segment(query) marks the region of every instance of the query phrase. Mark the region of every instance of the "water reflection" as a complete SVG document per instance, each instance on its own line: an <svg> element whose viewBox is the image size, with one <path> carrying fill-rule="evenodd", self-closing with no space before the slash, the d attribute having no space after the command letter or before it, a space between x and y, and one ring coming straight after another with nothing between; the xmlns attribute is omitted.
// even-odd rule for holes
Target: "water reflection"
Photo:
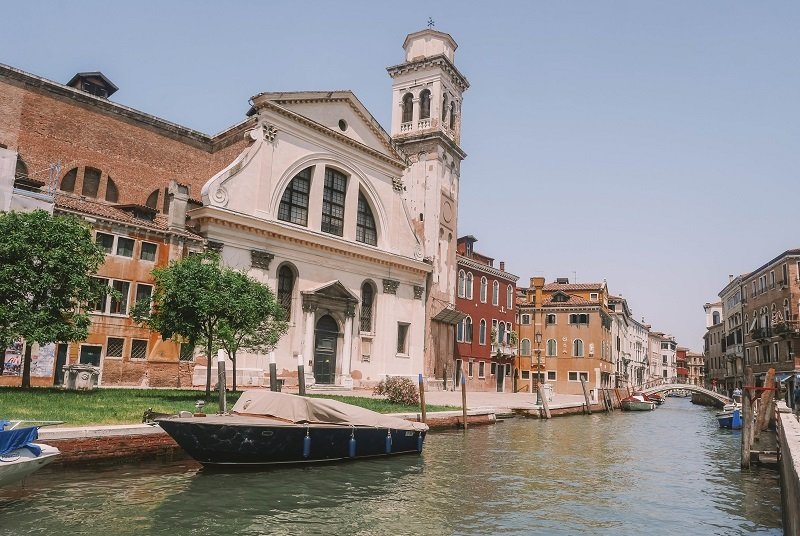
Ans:
<svg viewBox="0 0 800 536"><path fill-rule="evenodd" d="M635 535L654 530L688 534L781 534L777 473L761 470L743 473L738 468L738 434L718 430L712 411L695 407L685 400L672 399L653 413L580 416L546 421L516 419L463 433L455 431L429 435L423 457L409 456L332 465L276 469L254 473L223 473L203 471L193 461L108 468L99 471L43 471L30 478L25 487L0 490L0 535L72 533L92 535L347 534L594 534Z"/></svg>

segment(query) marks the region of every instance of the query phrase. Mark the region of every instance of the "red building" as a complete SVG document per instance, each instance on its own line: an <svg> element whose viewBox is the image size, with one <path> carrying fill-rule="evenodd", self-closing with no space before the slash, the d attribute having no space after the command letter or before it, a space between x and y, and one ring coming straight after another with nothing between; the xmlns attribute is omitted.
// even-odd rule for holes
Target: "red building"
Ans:
<svg viewBox="0 0 800 536"><path fill-rule="evenodd" d="M517 352L517 335L514 329L514 308L516 292L515 285L518 277L505 271L503 262L499 262L499 268L494 268L494 259L474 251L474 243L478 240L470 235L457 239L457 261L458 271L456 309L467 316L456 327L456 384L460 384L460 372L465 373L468 390L511 392L513 360Z"/></svg>
<svg viewBox="0 0 800 536"><path fill-rule="evenodd" d="M690 349L683 347L677 347L676 352L676 375L678 383L688 383L689 371L687 363L687 353Z"/></svg>

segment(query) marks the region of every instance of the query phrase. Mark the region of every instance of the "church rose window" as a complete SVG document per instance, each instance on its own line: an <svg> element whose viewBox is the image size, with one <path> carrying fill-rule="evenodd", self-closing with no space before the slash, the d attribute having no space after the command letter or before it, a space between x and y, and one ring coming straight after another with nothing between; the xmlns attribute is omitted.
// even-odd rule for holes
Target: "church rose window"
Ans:
<svg viewBox="0 0 800 536"><path fill-rule="evenodd" d="M286 189L282 197L278 213L278 219L280 220L305 226L307 226L310 183L312 167L309 167L297 174Z"/></svg>

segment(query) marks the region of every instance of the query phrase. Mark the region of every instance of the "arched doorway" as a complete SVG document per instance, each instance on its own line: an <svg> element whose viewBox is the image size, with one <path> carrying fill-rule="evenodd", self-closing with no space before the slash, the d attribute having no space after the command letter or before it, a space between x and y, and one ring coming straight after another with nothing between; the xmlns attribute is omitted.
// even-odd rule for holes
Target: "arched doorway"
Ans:
<svg viewBox="0 0 800 536"><path fill-rule="evenodd" d="M315 382L319 384L333 384L335 381L337 340L339 332L338 324L330 315L326 315L318 319L315 330L314 359L314 372Z"/></svg>

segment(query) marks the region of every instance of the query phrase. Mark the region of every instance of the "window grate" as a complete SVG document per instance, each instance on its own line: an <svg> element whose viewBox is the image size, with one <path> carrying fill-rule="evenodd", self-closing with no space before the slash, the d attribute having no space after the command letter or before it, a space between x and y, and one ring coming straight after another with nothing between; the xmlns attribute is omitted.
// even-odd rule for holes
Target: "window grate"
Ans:
<svg viewBox="0 0 800 536"><path fill-rule="evenodd" d="M122 357L124 344L124 339L120 338L114 338L110 337L107 339L106 352L106 357Z"/></svg>
<svg viewBox="0 0 800 536"><path fill-rule="evenodd" d="M138 340L136 339L132 340L131 353L131 359L145 359L147 356L148 340Z"/></svg>

